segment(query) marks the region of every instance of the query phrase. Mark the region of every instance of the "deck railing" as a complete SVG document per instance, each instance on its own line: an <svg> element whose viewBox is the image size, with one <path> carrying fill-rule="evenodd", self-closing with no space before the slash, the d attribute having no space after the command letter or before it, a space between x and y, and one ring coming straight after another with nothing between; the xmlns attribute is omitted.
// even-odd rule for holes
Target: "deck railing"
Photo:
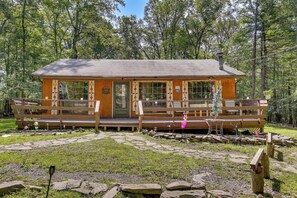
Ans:
<svg viewBox="0 0 297 198"><path fill-rule="evenodd" d="M68 120L96 120L94 125L97 132L100 120L100 101L90 100L62 100L40 99L14 99L11 103L12 108L19 128L28 124L33 124L30 122L38 121L47 127L51 126L51 120L60 120L60 128L66 127L64 126L71 121ZM73 126L76 124L72 121L71 125ZM90 103L93 104L88 107ZM55 106L52 106L54 102Z"/></svg>
<svg viewBox="0 0 297 198"><path fill-rule="evenodd" d="M208 100L176 101L152 100L146 100L144 101L139 101L138 105L139 119L140 121L139 126L141 129L143 120L170 120L177 121L182 119L183 114L188 114L188 120L196 121L211 119L215 118L213 114L212 116L212 101ZM248 100L238 99L232 100L222 100L222 112L216 118L217 120L224 119L230 121L234 120L233 124L241 121L244 119L254 120L259 122L260 129L265 121L267 108L268 108L267 100L255 99ZM158 107L159 102L162 102L166 104L170 104L171 107ZM226 101L233 101L234 106L226 105ZM239 125L236 123L236 127Z"/></svg>

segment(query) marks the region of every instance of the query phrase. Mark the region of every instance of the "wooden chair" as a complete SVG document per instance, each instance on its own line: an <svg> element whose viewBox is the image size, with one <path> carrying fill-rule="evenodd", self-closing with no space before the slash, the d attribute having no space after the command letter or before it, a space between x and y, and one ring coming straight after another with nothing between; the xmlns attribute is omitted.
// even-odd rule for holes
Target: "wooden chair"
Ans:
<svg viewBox="0 0 297 198"><path fill-rule="evenodd" d="M180 101L173 101L173 108L182 108L181 103ZM183 114L184 114L185 111L179 110L175 111L174 112L174 113Z"/></svg>
<svg viewBox="0 0 297 198"><path fill-rule="evenodd" d="M225 107L235 107L235 100L225 100ZM239 110L234 110L236 109L232 110L226 110L226 112L231 114L235 114L239 113Z"/></svg>

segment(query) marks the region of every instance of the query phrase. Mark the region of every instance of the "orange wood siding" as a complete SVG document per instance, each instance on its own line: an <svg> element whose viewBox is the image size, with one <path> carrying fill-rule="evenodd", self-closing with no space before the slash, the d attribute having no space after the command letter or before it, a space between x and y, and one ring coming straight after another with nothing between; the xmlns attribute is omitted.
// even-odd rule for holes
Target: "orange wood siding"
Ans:
<svg viewBox="0 0 297 198"><path fill-rule="evenodd" d="M225 99L235 99L236 97L235 83L235 79L233 78L224 78L226 79L221 79L222 87L222 98Z"/></svg>
<svg viewBox="0 0 297 198"><path fill-rule="evenodd" d="M182 100L182 80L173 80L173 100ZM180 90L179 92L176 92L176 86L179 86Z"/></svg>
<svg viewBox="0 0 297 198"><path fill-rule="evenodd" d="M100 111L100 117L112 117L113 95L113 82L121 82L121 80L113 79L96 79L95 82L95 100L101 100ZM221 80L222 88L222 95L223 99L236 99L235 82L235 78L212 78L211 80ZM138 81L148 81L146 82L155 81L173 81L173 100L182 100L182 81L184 80L188 81L195 80L197 81L202 80L209 80L208 78L201 78L197 79L158 79L147 80L135 79ZM48 97L50 100L52 96L52 79L47 78L43 79L43 83L42 88L43 86L42 98ZM131 117L135 117L137 116L132 110L132 80L124 80L130 82L130 107ZM83 79L57 79L60 81L87 81L89 80ZM107 94L103 94L102 89L104 88L108 88L110 92ZM176 86L180 86L180 91L176 93ZM50 105L49 103L45 105Z"/></svg>
<svg viewBox="0 0 297 198"><path fill-rule="evenodd" d="M100 116L103 117L112 117L112 112L113 98L113 94L112 96L113 89L112 84L113 86L113 80L105 79L107 80L101 79L103 80L95 80L95 100L100 100ZM103 94L102 89L104 88L108 88L109 90L109 94Z"/></svg>

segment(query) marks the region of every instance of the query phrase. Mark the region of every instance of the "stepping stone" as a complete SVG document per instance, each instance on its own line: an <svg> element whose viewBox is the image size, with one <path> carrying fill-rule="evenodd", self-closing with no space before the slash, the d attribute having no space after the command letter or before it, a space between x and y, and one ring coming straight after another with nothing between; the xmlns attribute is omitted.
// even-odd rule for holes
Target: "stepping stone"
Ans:
<svg viewBox="0 0 297 198"><path fill-rule="evenodd" d="M13 147L7 148L7 150L20 151L29 150L33 149L31 147L27 146L19 146L17 147Z"/></svg>
<svg viewBox="0 0 297 198"><path fill-rule="evenodd" d="M209 177L211 174L207 172L203 173L201 173L193 176L192 182L197 185L200 185L201 186L206 184L203 182L207 181L203 178Z"/></svg>
<svg viewBox="0 0 297 198"><path fill-rule="evenodd" d="M112 188L104 194L102 198L113 198L117 195L119 186L115 186Z"/></svg>
<svg viewBox="0 0 297 198"><path fill-rule="evenodd" d="M160 198L205 198L206 196L205 191L203 190L193 190L189 191L166 191L161 194Z"/></svg>
<svg viewBox="0 0 297 198"><path fill-rule="evenodd" d="M212 190L208 191L208 194L212 195L210 197L226 198L234 196L229 192L227 192L220 190Z"/></svg>
<svg viewBox="0 0 297 198"><path fill-rule="evenodd" d="M53 189L58 191L65 190L67 189L67 185L68 181L64 181L60 182L53 182Z"/></svg>
<svg viewBox="0 0 297 198"><path fill-rule="evenodd" d="M25 188L25 186L23 182L24 181L10 181L12 182L8 182L2 183L0 185L0 196L13 192L21 190Z"/></svg>
<svg viewBox="0 0 297 198"><path fill-rule="evenodd" d="M167 185L166 184L166 189L169 190L190 190L192 185L191 183L184 181L176 181L171 183Z"/></svg>
<svg viewBox="0 0 297 198"><path fill-rule="evenodd" d="M67 182L67 189L79 188L81 186L82 182L82 180L77 180L69 179Z"/></svg>
<svg viewBox="0 0 297 198"><path fill-rule="evenodd" d="M120 186L120 190L126 192L138 194L147 194L151 195L156 194L161 194L162 192L162 187L158 184L123 184Z"/></svg>
<svg viewBox="0 0 297 198"><path fill-rule="evenodd" d="M230 158L229 160L236 163L242 164L246 164L246 162L247 164L246 159L234 158Z"/></svg>
<svg viewBox="0 0 297 198"><path fill-rule="evenodd" d="M108 189L106 184L95 183L86 181L85 181L83 182L82 182L81 186L78 188L70 189L73 191L79 192L86 195L95 195L101 192L104 192L108 190L106 189Z"/></svg>
<svg viewBox="0 0 297 198"><path fill-rule="evenodd" d="M33 190L37 191L41 191L43 188L44 187L37 186L29 185L29 189L33 191Z"/></svg>

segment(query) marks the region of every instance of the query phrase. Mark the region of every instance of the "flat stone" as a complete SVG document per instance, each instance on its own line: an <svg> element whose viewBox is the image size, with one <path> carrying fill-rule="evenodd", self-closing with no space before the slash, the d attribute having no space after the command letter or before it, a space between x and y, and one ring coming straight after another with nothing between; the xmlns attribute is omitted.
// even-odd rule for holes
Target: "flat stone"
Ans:
<svg viewBox="0 0 297 198"><path fill-rule="evenodd" d="M225 198L234 196L229 192L228 192L220 190L211 190L207 192L209 193L208 194L212 195L210 196L212 197Z"/></svg>
<svg viewBox="0 0 297 198"><path fill-rule="evenodd" d="M67 189L67 185L68 181L64 181L60 182L53 182L53 189L58 191L65 190Z"/></svg>
<svg viewBox="0 0 297 198"><path fill-rule="evenodd" d="M28 146L18 146L16 147L10 147L6 149L8 150L21 151L27 150L31 150L32 148Z"/></svg>
<svg viewBox="0 0 297 198"><path fill-rule="evenodd" d="M120 190L126 192L134 193L139 194L152 194L150 195L157 194L161 194L162 192L162 187L158 184L123 184L120 186Z"/></svg>
<svg viewBox="0 0 297 198"><path fill-rule="evenodd" d="M33 191L33 190L37 191L41 191L43 188L44 187L37 186L29 185L29 189Z"/></svg>
<svg viewBox="0 0 297 198"><path fill-rule="evenodd" d="M241 164L246 164L246 162L247 164L246 159L234 158L230 158L229 160L236 163Z"/></svg>
<svg viewBox="0 0 297 198"><path fill-rule="evenodd" d="M10 182L1 183L0 186L0 194L1 196L9 193L21 190L25 188L25 186L23 182L24 181L12 181Z"/></svg>
<svg viewBox="0 0 297 198"><path fill-rule="evenodd" d="M118 191L119 186L118 188L118 186L115 186L112 188L104 194L102 198L113 198L117 195Z"/></svg>
<svg viewBox="0 0 297 198"><path fill-rule="evenodd" d="M160 197L163 198L205 198L206 196L205 191L203 190L191 190L189 191L166 191L162 193Z"/></svg>
<svg viewBox="0 0 297 198"><path fill-rule="evenodd" d="M206 190L206 185L205 184L201 182L201 184L194 184L191 186L191 190Z"/></svg>
<svg viewBox="0 0 297 198"><path fill-rule="evenodd" d="M192 182L197 185L205 185L205 183L203 183L207 180L203 179L210 176L210 173L206 172L205 173L201 173L193 176Z"/></svg>
<svg viewBox="0 0 297 198"><path fill-rule="evenodd" d="M191 183L184 181L176 181L171 183L167 185L166 184L166 189L169 190L190 190L192 185Z"/></svg>
<svg viewBox="0 0 297 198"><path fill-rule="evenodd" d="M81 186L82 182L82 180L77 180L69 179L67 182L67 189L79 188Z"/></svg>
<svg viewBox="0 0 297 198"><path fill-rule="evenodd" d="M105 192L107 189L107 185L105 184L96 183L85 181L83 182L82 182L81 186L78 188L70 189L73 191L79 192L86 195L95 195L101 192Z"/></svg>

